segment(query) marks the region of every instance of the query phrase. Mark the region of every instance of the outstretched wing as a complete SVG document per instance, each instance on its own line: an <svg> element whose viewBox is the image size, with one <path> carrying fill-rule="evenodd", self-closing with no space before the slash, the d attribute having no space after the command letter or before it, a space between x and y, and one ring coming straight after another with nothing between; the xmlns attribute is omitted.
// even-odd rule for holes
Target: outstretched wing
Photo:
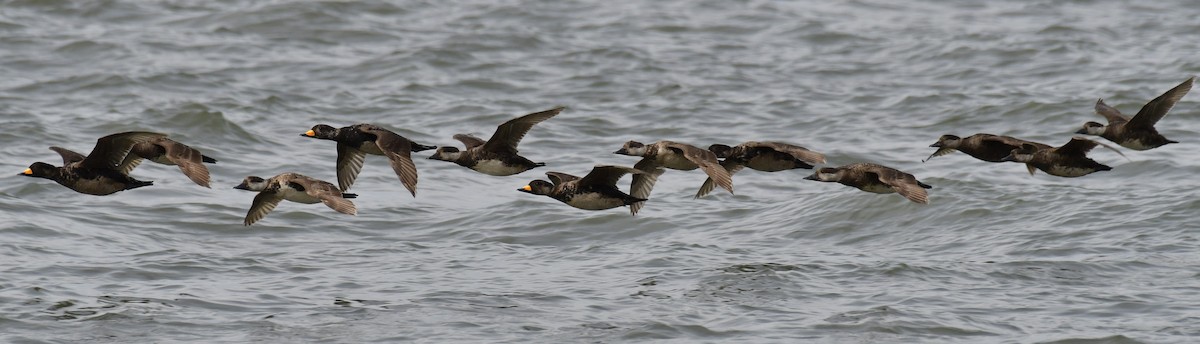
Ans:
<svg viewBox="0 0 1200 344"><path fill-rule="evenodd" d="M581 178L576 176L560 172L555 172L551 171L546 173L546 174L555 187L574 180L578 180Z"/></svg>
<svg viewBox="0 0 1200 344"><path fill-rule="evenodd" d="M116 169L122 174L129 175L135 168L139 166L144 159L136 154L127 154L124 160L118 165Z"/></svg>
<svg viewBox="0 0 1200 344"><path fill-rule="evenodd" d="M648 199L655 184L658 176L665 172L665 170L657 166L653 159L649 158L644 158L635 164L633 168L645 172L640 174L634 174L632 180L629 194L633 197L643 199ZM631 214L635 215L645 204L645 202L638 202L630 205Z"/></svg>
<svg viewBox="0 0 1200 344"><path fill-rule="evenodd" d="M352 202L344 198L338 188L331 184L314 178L303 176L293 176L288 182L299 184L308 195L321 200L327 206L339 212L352 215L356 215L356 207Z"/></svg>
<svg viewBox="0 0 1200 344"><path fill-rule="evenodd" d="M682 151L684 157L698 166L719 186L733 193L732 179L730 174L718 161L715 154L710 151L698 148L690 145L673 142L667 142L666 146L671 149Z"/></svg>
<svg viewBox="0 0 1200 344"><path fill-rule="evenodd" d="M697 192L694 198L700 198L710 193L715 187L715 181L710 177L708 177ZM721 166L726 169L731 176L744 168L744 166L735 162L730 159L727 159L721 163Z"/></svg>
<svg viewBox="0 0 1200 344"><path fill-rule="evenodd" d="M168 160L176 164L185 175L196 184L206 187L210 187L210 174L207 168L203 163L203 155L197 150L178 142L168 139L163 138L150 143L161 146L165 149L165 155ZM127 154L125 161L129 161L134 154ZM124 161L121 166L124 167Z"/></svg>
<svg viewBox="0 0 1200 344"><path fill-rule="evenodd" d="M636 175L648 173L631 167L608 165L597 165L586 175L579 182L580 185L601 185L614 186L620 178L626 174L632 174Z"/></svg>
<svg viewBox="0 0 1200 344"><path fill-rule="evenodd" d="M466 134L457 134L452 137L463 143L466 149L470 149L476 147L484 145L486 142L483 140L474 136Z"/></svg>
<svg viewBox="0 0 1200 344"><path fill-rule="evenodd" d="M560 113L565 107L556 107L556 108L526 115L510 120L498 126L496 131L483 146L484 150L495 152L505 152L515 154L517 153L517 146L526 134L533 126L550 118Z"/></svg>
<svg viewBox="0 0 1200 344"><path fill-rule="evenodd" d="M81 154L62 147L53 146L48 148L58 153L62 157L63 161L63 167L71 163L81 161L87 158Z"/></svg>
<svg viewBox="0 0 1200 344"><path fill-rule="evenodd" d="M928 204L928 195L926 190L921 186L913 175L889 168L882 169L877 168L872 171L878 176L880 181L892 187L898 193L914 202L924 204Z"/></svg>
<svg viewBox="0 0 1200 344"><path fill-rule="evenodd" d="M1120 113L1117 109L1106 104L1103 99L1099 99L1096 103L1094 108L1096 113L1106 118L1108 122L1108 125L1113 125L1128 122L1129 118Z"/></svg>
<svg viewBox="0 0 1200 344"><path fill-rule="evenodd" d="M1153 127L1160 119L1164 117L1171 108L1185 95L1189 92L1194 82L1194 77L1192 77L1144 105L1140 110L1129 122L1128 126L1133 127L1146 128Z"/></svg>
<svg viewBox="0 0 1200 344"><path fill-rule="evenodd" d="M90 154L80 161L80 165L90 168L102 168L115 169L127 156L133 145L150 141L157 138L166 137L166 135L152 132L124 132L105 136L100 138Z"/></svg>
<svg viewBox="0 0 1200 344"><path fill-rule="evenodd" d="M826 160L824 155L800 146L778 142L748 142L743 144L750 147L757 147L768 148L780 152L788 154L797 159L810 164L824 164Z"/></svg>
<svg viewBox="0 0 1200 344"><path fill-rule="evenodd" d="M262 219L278 205L283 199L282 194L276 191L278 188L261 191L254 199L250 208L244 220L244 225L248 226Z"/></svg>
<svg viewBox="0 0 1200 344"><path fill-rule="evenodd" d="M339 187L341 191L347 191L352 186L361 170L364 162L366 152L339 142L337 144L337 151L336 170Z"/></svg>
<svg viewBox="0 0 1200 344"><path fill-rule="evenodd" d="M1068 143L1056 149L1055 152L1060 154L1069 155L1084 155L1095 147L1099 145L1099 143L1095 141L1080 137L1073 137Z"/></svg>
<svg viewBox="0 0 1200 344"><path fill-rule="evenodd" d="M370 134L375 135L376 139L375 143L384 154L388 157L391 166L405 188L415 197L416 187L418 179L417 171L411 157L412 142L409 140L391 131L373 126L369 126L360 130Z"/></svg>
<svg viewBox="0 0 1200 344"><path fill-rule="evenodd" d="M934 157L943 156L954 152L957 149L945 147L939 147L937 150L928 157L926 159L922 160L922 162L926 162Z"/></svg>

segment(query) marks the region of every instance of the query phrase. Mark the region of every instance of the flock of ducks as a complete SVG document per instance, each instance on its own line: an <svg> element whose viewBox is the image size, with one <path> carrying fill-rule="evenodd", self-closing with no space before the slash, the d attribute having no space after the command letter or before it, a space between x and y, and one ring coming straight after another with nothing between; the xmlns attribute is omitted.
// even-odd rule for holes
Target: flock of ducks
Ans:
<svg viewBox="0 0 1200 344"><path fill-rule="evenodd" d="M243 223L248 226L262 219L283 200L307 204L322 203L338 212L354 215L357 211L349 191L369 154L386 156L403 186L415 197L418 176L411 153L437 149L429 159L446 161L492 176L508 176L546 165L518 155L517 145L533 126L561 113L563 106L514 118L498 126L488 141L464 133L452 136L466 146L463 150L450 146L437 147L419 144L377 125L359 124L338 128L320 123L300 136L336 142L336 165L337 185L289 171L269 178L249 176L233 188L257 192ZM631 167L599 164L582 177L560 172L546 172L548 180L533 180L517 191L547 196L578 209L601 210L627 206L635 216L648 199L654 185L665 169L686 170L701 169L708 176L694 197L703 197L718 187L733 193L732 175L746 168L767 172L812 168L825 162L824 155L799 146L778 142L747 142L734 146L715 144L703 149L683 143L662 141L646 144L630 140L614 153L642 158ZM205 164L217 161L160 133L133 131L101 137L87 156L61 147L49 147L64 159L61 167L35 161L21 175L50 179L77 192L94 195L107 195L153 184L130 177L130 172L144 160L178 167L193 183L210 188L209 172ZM945 134L929 147L939 148L926 160L958 151L987 162L1017 162L1026 164L1031 175L1037 170L1059 177L1078 177L1112 168L1088 158L1085 154L1099 145L1121 153L1110 146L1078 136L1058 147L1011 137L979 133L964 138ZM1108 125L1088 121L1076 134L1096 135L1133 150L1147 150L1174 143L1157 132L1154 126L1191 88L1194 76L1144 105L1137 114L1129 118L1099 99L1094 110L1107 119ZM878 164L856 163L837 167L822 167L803 179L826 182L835 182L877 194L897 193L916 203L927 204L930 186L919 181L911 174ZM615 184L625 175L633 175L629 194L619 190Z"/></svg>

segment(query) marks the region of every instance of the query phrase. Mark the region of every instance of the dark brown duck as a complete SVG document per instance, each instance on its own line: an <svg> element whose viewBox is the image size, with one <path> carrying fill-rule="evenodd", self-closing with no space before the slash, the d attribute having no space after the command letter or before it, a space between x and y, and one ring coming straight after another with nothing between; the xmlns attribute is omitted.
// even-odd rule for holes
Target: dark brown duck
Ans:
<svg viewBox="0 0 1200 344"><path fill-rule="evenodd" d="M719 144L710 145L709 149L717 158L721 159L720 164L731 176L746 167L754 170L766 172L775 172L793 169L812 169L815 164L825 163L825 158L823 154L809 150L805 147L779 142L762 142L750 141L732 147L727 145ZM697 198L705 196L715 188L715 183L711 177L706 179L695 196Z"/></svg>
<svg viewBox="0 0 1200 344"><path fill-rule="evenodd" d="M106 136L99 139L91 152L87 156L59 147L49 147L59 153L63 160L63 166L58 167L42 162L35 162L20 175L49 179L80 193L95 195L107 195L126 190L152 185L151 181L136 180L118 169L118 164L124 160L134 145L164 137L167 135L149 132L125 132Z"/></svg>
<svg viewBox="0 0 1200 344"><path fill-rule="evenodd" d="M1019 148L1024 144L1030 144L1040 149L1049 148L1053 146L1011 137L981 133L979 133L963 138L952 135L943 135L934 143L929 146L939 148L924 161L928 161L934 157L946 155L956 151L960 151L980 160L991 162L1001 162L1015 149Z"/></svg>
<svg viewBox="0 0 1200 344"><path fill-rule="evenodd" d="M621 206L631 206L631 215L637 215L632 205L647 201L647 199L635 197L620 191L616 185L617 181L626 174L645 175L649 178L655 178L664 171L660 169L654 172L647 172L628 167L605 165L597 165L583 178L560 172L546 172L550 181L540 180L534 180L517 191L540 195L544 195L576 208L588 210L602 210L614 208Z"/></svg>
<svg viewBox="0 0 1200 344"><path fill-rule="evenodd" d="M934 188L917 180L913 175L885 166L868 163L856 163L837 167L828 167L819 169L804 179L825 182L834 182L853 187L863 191L882 194L897 193L916 203L925 204L929 202L926 189Z"/></svg>
<svg viewBox="0 0 1200 344"><path fill-rule="evenodd" d="M367 154L386 156L393 170L406 188L415 197L418 175L410 153L436 148L416 143L387 129L371 124L359 124L338 128L319 123L300 136L335 141L337 150L336 167L338 183L340 191L347 191L352 186L361 170Z"/></svg>
<svg viewBox="0 0 1200 344"><path fill-rule="evenodd" d="M468 134L457 134L452 137L465 145L465 150L460 150L455 147L447 146L440 147L429 159L452 162L482 173L495 176L504 176L517 174L538 167L545 166L545 163L534 162L518 154L517 146L526 134L533 126L559 114L565 107L559 107L548 110L529 114L508 121L498 126L494 134L486 141Z"/></svg>
<svg viewBox="0 0 1200 344"><path fill-rule="evenodd" d="M1097 100L1094 111L1107 119L1108 125L1104 125L1097 122L1088 122L1075 133L1080 134L1097 135L1126 148L1137 150L1147 150L1178 142L1166 138L1157 132L1154 125L1167 114L1180 99L1189 92L1196 78L1192 77L1144 105L1135 116L1131 117L1124 116L1120 111L1104 103L1103 99Z"/></svg>

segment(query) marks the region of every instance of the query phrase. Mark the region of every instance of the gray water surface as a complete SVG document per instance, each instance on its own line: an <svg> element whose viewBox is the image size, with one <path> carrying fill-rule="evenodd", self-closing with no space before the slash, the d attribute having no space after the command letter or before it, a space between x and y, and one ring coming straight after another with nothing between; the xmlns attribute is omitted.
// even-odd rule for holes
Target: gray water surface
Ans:
<svg viewBox="0 0 1200 344"><path fill-rule="evenodd" d="M1200 7L1189 1L683 1L463 1L345 2L268 1L0 1L0 171L11 171L0 185L0 342L65 342L525 342L1188 343L1200 336L1200 259L1195 218L1200 206L1200 95L1187 95L1157 128L1180 143L1148 151L1092 151L1091 156L1115 170L1072 179L1028 174L1020 164L991 164L958 153L922 162L939 136L991 133L1062 145L1083 122L1102 120L1091 109L1099 97L1127 114L1200 70ZM828 154L829 166L871 161L904 170L931 185L929 206L833 184L801 180L811 171L741 172L734 177L736 196L719 189L704 199L691 198L705 177L700 171L668 171L636 218L623 209L590 212L514 190L552 170L582 175L596 164L633 165L637 158L611 154L625 142L665 139L698 145L779 139ZM298 137L315 124L377 123L421 144L459 146L457 132L488 137L505 119L562 105L564 113L533 128L520 146L523 155L548 166L509 177L487 176L415 153L420 180L416 199L404 190L381 156L369 156L354 189L359 215L342 215L322 206L286 202L252 228L240 225L254 194L232 189L243 177L292 171L334 181L334 143ZM214 157L212 190L194 185L174 167L145 163L133 175L156 185L103 197L78 194L47 180L15 176L34 161L60 162L50 145L88 152L100 136L131 129L163 132Z"/></svg>

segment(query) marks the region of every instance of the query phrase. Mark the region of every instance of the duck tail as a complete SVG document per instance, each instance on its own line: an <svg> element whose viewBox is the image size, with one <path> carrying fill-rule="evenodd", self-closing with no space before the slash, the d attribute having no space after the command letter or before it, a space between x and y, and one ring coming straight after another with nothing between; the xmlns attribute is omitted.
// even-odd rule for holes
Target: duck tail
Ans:
<svg viewBox="0 0 1200 344"><path fill-rule="evenodd" d="M535 167L543 167L547 165L543 162L537 162L532 165Z"/></svg>
<svg viewBox="0 0 1200 344"><path fill-rule="evenodd" d="M208 156L206 156L202 155L202 161L205 163L215 163L218 161Z"/></svg>
<svg viewBox="0 0 1200 344"><path fill-rule="evenodd" d="M350 199L357 198L357 194L351 193L342 193L342 198L346 199Z"/></svg>
<svg viewBox="0 0 1200 344"><path fill-rule="evenodd" d="M153 185L153 181L143 181L135 180L128 184L127 183L127 187L123 190L129 190L142 187L149 186Z"/></svg>
<svg viewBox="0 0 1200 344"><path fill-rule="evenodd" d="M919 181L917 181L917 184L923 188L928 189L932 189L933 187L933 186L926 184L923 183Z"/></svg>

